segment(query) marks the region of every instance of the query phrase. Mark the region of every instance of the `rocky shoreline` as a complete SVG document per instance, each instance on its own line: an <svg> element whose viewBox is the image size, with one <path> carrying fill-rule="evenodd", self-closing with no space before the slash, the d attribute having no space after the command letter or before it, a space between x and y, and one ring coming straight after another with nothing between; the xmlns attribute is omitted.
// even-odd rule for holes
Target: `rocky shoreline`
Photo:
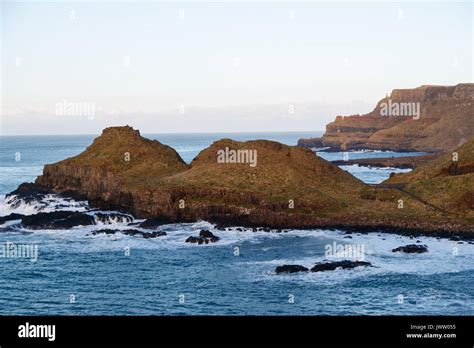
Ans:
<svg viewBox="0 0 474 348"><path fill-rule="evenodd" d="M342 220L337 222L331 221L312 225L264 224L253 223L246 217L239 216L233 217L229 216L225 218L211 218L205 220L214 224L217 230L225 231L229 229L236 229L242 231L252 231L281 232L290 229L308 230L313 229L324 229L336 231L341 231L349 237L353 234L383 233L403 235L414 239L418 237L431 237L447 239L455 241L465 241L474 243L474 233L470 233L464 228L451 225L428 224L411 227L403 225L364 222L358 224L350 219L345 224ZM135 223L129 212L106 213L94 212L101 206L97 206L88 212L94 213L93 216L83 212L71 211L60 211L45 213L41 212L31 215L25 215L14 213L0 218L0 225L8 221L20 220L23 227L29 229L61 229L94 224L98 221L103 222L110 220L119 220L127 223L133 229L123 231L103 229L92 234L111 234L128 231L130 235L141 235L147 238L153 238L164 234L152 235L156 229L168 224L177 223L191 223L200 221L203 219L188 219L184 220L163 218L149 218L140 223ZM17 191L8 195L14 195L20 202L24 199L30 203L35 202L40 202L45 189L35 184L24 184L21 194ZM197 237L192 237L189 242L198 243L200 238L209 238L211 242L218 241L212 235L202 233ZM133 230L134 226L147 230L152 231L149 237L144 236L144 232ZM68 194L58 194L64 199L74 199Z"/></svg>
<svg viewBox="0 0 474 348"><path fill-rule="evenodd" d="M456 239L474 237L474 224L469 215L472 209L458 192L448 204L456 204L456 209L444 205L442 210L425 198L423 191L411 192L401 188L398 184L373 186L365 184L333 164L317 156L309 150L264 140L241 142L225 139L217 141L202 151L188 166L180 157L175 150L158 142L141 137L138 131L128 127L109 127L81 154L54 164L46 165L34 184L24 183L5 198L13 207L20 202L39 201L50 193L87 201L92 208L125 212L145 221L141 227L156 226L165 223L208 221L220 227L241 226L249 228L294 229L336 229L361 232L378 231L414 235L421 234ZM254 167L246 163L220 163L217 158L219 151L223 148L258 152L258 164ZM463 171L459 173L442 169L445 179L469 180L471 173ZM51 224L66 227L79 218L87 222L87 217L76 214ZM464 185L468 194L471 185ZM470 168L469 164L460 168Z"/></svg>

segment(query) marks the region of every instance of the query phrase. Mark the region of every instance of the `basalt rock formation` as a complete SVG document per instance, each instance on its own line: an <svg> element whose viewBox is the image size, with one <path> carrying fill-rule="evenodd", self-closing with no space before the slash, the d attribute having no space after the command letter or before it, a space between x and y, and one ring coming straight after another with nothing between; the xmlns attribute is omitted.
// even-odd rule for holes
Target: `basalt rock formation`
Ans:
<svg viewBox="0 0 474 348"><path fill-rule="evenodd" d="M334 150L377 149L399 151L422 151L433 152L449 150L462 144L474 136L474 84L465 83L454 86L434 86L426 85L412 89L396 89L388 96L379 101L373 111L365 115L337 116L335 120L326 126L326 131L322 138L300 139L299 145L305 147L329 147Z"/></svg>
<svg viewBox="0 0 474 348"><path fill-rule="evenodd" d="M43 175L38 177L34 186L47 192L75 194L88 200L90 206L105 209L112 209L130 213L136 217L149 219L144 224L152 228L164 223L204 220L216 223L221 226L237 226L283 228L328 228L389 229L394 232L399 231L416 230L449 233L474 233L474 225L459 217L453 218L433 209L410 195L391 188L375 189L304 148L263 140L240 142L229 139L222 139L200 152L190 165L186 164L173 149L158 142L142 138L138 132L127 126L108 128L82 153L74 157L44 167ZM221 153L230 150L238 153L237 158L232 156L222 161ZM397 209L397 201L402 198L406 209Z"/></svg>

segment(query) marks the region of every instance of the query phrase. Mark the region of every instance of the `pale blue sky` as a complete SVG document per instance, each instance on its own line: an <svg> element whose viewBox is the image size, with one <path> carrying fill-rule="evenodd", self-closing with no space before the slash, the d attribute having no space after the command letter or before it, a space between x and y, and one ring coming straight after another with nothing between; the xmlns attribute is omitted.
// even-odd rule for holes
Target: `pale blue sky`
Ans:
<svg viewBox="0 0 474 348"><path fill-rule="evenodd" d="M473 39L472 2L447 2L402 3L346 2L208 3L121 2L115 3L2 3L2 134L96 133L104 126L127 123L150 132L319 130L339 113L361 113L369 111L378 100L395 88L410 88L425 84L453 84L472 81ZM94 119L55 115L55 104L63 101L95 103L96 113ZM294 113L288 114L287 105L294 105ZM186 112L179 113L180 105Z"/></svg>

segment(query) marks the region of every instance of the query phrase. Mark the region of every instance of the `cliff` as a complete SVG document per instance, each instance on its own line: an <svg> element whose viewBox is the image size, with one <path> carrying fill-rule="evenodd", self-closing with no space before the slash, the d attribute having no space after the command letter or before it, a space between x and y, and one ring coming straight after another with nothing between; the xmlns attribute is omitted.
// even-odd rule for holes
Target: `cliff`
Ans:
<svg viewBox="0 0 474 348"><path fill-rule="evenodd" d="M82 154L54 164L46 165L42 175L37 178L36 185L46 190L58 193L71 193L86 198L93 207L123 210L131 213L140 218L153 218L171 222L204 220L229 225L263 226L285 228L334 227L373 229L378 227L401 231L414 230L474 233L474 227L470 222L434 210L424 203L394 188L374 188L363 183L338 167L316 156L309 150L265 140L241 142L223 138L200 152L190 165L186 165L174 150L156 141L151 141L140 136L139 132L129 127L107 128ZM399 198L405 200L405 209L397 209Z"/></svg>
<svg viewBox="0 0 474 348"><path fill-rule="evenodd" d="M378 149L400 151L445 151L460 145L474 136L474 84L465 83L454 86L431 86L427 85L412 89L394 89L392 93L379 101L372 112L364 115L337 116L335 120L326 126L326 131L321 139L314 139L313 142L321 142L324 147L330 147L334 150ZM312 142L306 138L300 145L304 147Z"/></svg>

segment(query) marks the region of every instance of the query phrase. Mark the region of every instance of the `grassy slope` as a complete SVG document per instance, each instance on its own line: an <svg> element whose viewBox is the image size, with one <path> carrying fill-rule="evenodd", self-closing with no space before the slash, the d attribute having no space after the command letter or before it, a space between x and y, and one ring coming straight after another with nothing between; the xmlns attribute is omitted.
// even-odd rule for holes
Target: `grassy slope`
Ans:
<svg viewBox="0 0 474 348"><path fill-rule="evenodd" d="M405 183L407 191L411 192L436 205L450 211L464 215L470 218L474 218L474 211L464 202L467 194L474 192L474 173L468 173L461 175L448 175L447 170L452 163L453 153L448 153L436 159L419 166L412 172L404 174L397 174L384 183ZM474 138L453 151L458 153L458 167L470 166L474 165Z"/></svg>
<svg viewBox="0 0 474 348"><path fill-rule="evenodd" d="M85 151L78 155L62 161L59 163L81 166L90 166L107 169L122 180L128 185L134 187L147 187L152 186L165 176L171 175L188 169L188 165L184 162L176 151L170 147L162 144L160 142L144 138L130 128L124 127L115 127L105 129L102 135L94 140L94 141ZM126 160L126 153L129 153L129 161Z"/></svg>

